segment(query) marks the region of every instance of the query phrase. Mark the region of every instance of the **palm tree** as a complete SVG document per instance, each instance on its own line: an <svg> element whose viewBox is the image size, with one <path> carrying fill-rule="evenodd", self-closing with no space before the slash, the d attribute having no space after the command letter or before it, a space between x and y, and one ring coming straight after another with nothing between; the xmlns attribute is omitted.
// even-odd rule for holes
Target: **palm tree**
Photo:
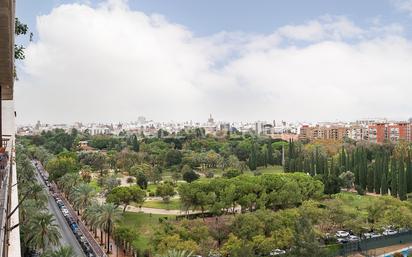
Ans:
<svg viewBox="0 0 412 257"><path fill-rule="evenodd" d="M77 257L72 247L70 246L63 246L58 249L54 251L50 251L50 250L46 252L41 256L44 257Z"/></svg>
<svg viewBox="0 0 412 257"><path fill-rule="evenodd" d="M98 202L94 201L88 206L86 208L84 212L83 217L88 225L91 227L89 228L95 232L95 238L96 236L96 229L98 226L98 221L100 210L101 205Z"/></svg>
<svg viewBox="0 0 412 257"><path fill-rule="evenodd" d="M74 189L72 198L73 200L74 206L78 211L83 210L88 206L91 204L92 199L95 195L95 191L93 187L92 187L88 184L83 183Z"/></svg>
<svg viewBox="0 0 412 257"><path fill-rule="evenodd" d="M157 257L190 257L192 256L192 252L189 252L185 250L179 250L171 249L173 250L169 250L165 253L160 255L157 255Z"/></svg>
<svg viewBox="0 0 412 257"><path fill-rule="evenodd" d="M50 246L56 246L59 244L59 240L61 236L58 230L58 226L56 224L52 214L40 212L40 213L36 215L30 223L28 227L28 238L27 243L32 247L39 250L43 251L50 248Z"/></svg>
<svg viewBox="0 0 412 257"><path fill-rule="evenodd" d="M98 214L98 223L101 230L105 230L107 233L107 253L111 252L110 251L109 247L110 243L110 236L113 229L114 224L120 220L121 218L121 211L114 204L110 203L107 203L102 205L101 204L100 211Z"/></svg>
<svg viewBox="0 0 412 257"><path fill-rule="evenodd" d="M67 196L69 196L72 191L75 188L81 183L81 179L78 173L67 173L59 179L58 184L63 193Z"/></svg>

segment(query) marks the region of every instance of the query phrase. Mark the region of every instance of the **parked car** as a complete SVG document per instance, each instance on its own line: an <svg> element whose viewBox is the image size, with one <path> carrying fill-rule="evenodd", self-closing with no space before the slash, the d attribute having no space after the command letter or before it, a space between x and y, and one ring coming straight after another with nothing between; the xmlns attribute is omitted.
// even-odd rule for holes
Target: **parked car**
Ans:
<svg viewBox="0 0 412 257"><path fill-rule="evenodd" d="M345 238L349 236L350 235L349 232L345 231L337 231L335 235L337 236L335 237L341 238Z"/></svg>
<svg viewBox="0 0 412 257"><path fill-rule="evenodd" d="M337 241L339 243L344 244L349 242L347 238L338 238Z"/></svg>
<svg viewBox="0 0 412 257"><path fill-rule="evenodd" d="M348 241L352 242L356 242L361 240L360 239L359 237L354 235L350 235L348 238Z"/></svg>
<svg viewBox="0 0 412 257"><path fill-rule="evenodd" d="M380 233L372 232L366 232L368 233L364 233L363 236L365 238L376 238L382 236Z"/></svg>
<svg viewBox="0 0 412 257"><path fill-rule="evenodd" d="M271 253L270 251L270 256L275 256L279 255L286 254L286 251L281 249L277 249L273 250Z"/></svg>
<svg viewBox="0 0 412 257"><path fill-rule="evenodd" d="M394 235L398 233L396 230L390 229L385 229L382 234L386 236L390 235Z"/></svg>

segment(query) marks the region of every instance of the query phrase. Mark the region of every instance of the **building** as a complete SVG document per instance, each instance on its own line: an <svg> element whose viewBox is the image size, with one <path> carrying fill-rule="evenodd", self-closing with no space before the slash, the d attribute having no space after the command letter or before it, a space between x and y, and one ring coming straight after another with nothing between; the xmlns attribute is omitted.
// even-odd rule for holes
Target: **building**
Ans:
<svg viewBox="0 0 412 257"><path fill-rule="evenodd" d="M317 139L334 140L340 141L346 138L358 141L367 141L372 143L397 142L403 140L411 142L412 138L411 132L412 128L412 124L408 122L398 122L376 121L374 122L369 120L365 122L357 122L353 124L339 124L317 125L313 126L305 125L300 126L299 139L304 140L315 140Z"/></svg>
<svg viewBox="0 0 412 257"><path fill-rule="evenodd" d="M16 164L13 160L15 151L14 144L15 135L16 131L15 126L14 97L13 93L14 83L14 43L15 21L15 0L0 0L0 98L0 158L2 161L0 164L0 257L21 257L20 242L19 213L18 208L18 186L12 186L17 184Z"/></svg>

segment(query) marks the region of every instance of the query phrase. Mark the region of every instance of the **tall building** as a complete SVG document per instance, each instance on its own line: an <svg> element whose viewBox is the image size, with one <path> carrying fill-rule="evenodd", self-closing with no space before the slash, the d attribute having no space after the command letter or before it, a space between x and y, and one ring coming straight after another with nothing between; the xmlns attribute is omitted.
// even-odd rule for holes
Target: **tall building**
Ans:
<svg viewBox="0 0 412 257"><path fill-rule="evenodd" d="M14 79L14 42L15 20L15 0L0 0L0 98L0 158L2 161L0 163L0 257L21 257L20 242L19 213L18 208L18 186L12 186L17 184L17 178L15 161L13 162L15 150L14 146L15 132L15 116L13 95Z"/></svg>

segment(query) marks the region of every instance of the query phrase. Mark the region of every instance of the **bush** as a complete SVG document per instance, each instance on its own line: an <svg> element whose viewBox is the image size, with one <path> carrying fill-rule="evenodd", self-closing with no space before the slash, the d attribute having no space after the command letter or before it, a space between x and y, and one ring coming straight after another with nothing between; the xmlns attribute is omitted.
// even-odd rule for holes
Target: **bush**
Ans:
<svg viewBox="0 0 412 257"><path fill-rule="evenodd" d="M239 170L235 169L229 169L229 170L224 173L223 172L223 177L228 178L233 178L241 175L242 173L243 175L243 172Z"/></svg>
<svg viewBox="0 0 412 257"><path fill-rule="evenodd" d="M184 174L183 172L183 178L186 182L190 183L198 179L199 179L200 176L194 171L192 170L188 171L187 170Z"/></svg>
<svg viewBox="0 0 412 257"><path fill-rule="evenodd" d="M366 193L364 189L359 186L356 186L355 188L358 194L361 195L365 195L365 193Z"/></svg>
<svg viewBox="0 0 412 257"><path fill-rule="evenodd" d="M155 195L155 193L150 191L149 193L149 197L154 197Z"/></svg>
<svg viewBox="0 0 412 257"><path fill-rule="evenodd" d="M207 171L205 175L206 177L207 178L213 178L214 176L214 172L210 171L208 171L208 173Z"/></svg>
<svg viewBox="0 0 412 257"><path fill-rule="evenodd" d="M130 184L134 182L134 178L132 177L128 177L126 181L126 182Z"/></svg>

